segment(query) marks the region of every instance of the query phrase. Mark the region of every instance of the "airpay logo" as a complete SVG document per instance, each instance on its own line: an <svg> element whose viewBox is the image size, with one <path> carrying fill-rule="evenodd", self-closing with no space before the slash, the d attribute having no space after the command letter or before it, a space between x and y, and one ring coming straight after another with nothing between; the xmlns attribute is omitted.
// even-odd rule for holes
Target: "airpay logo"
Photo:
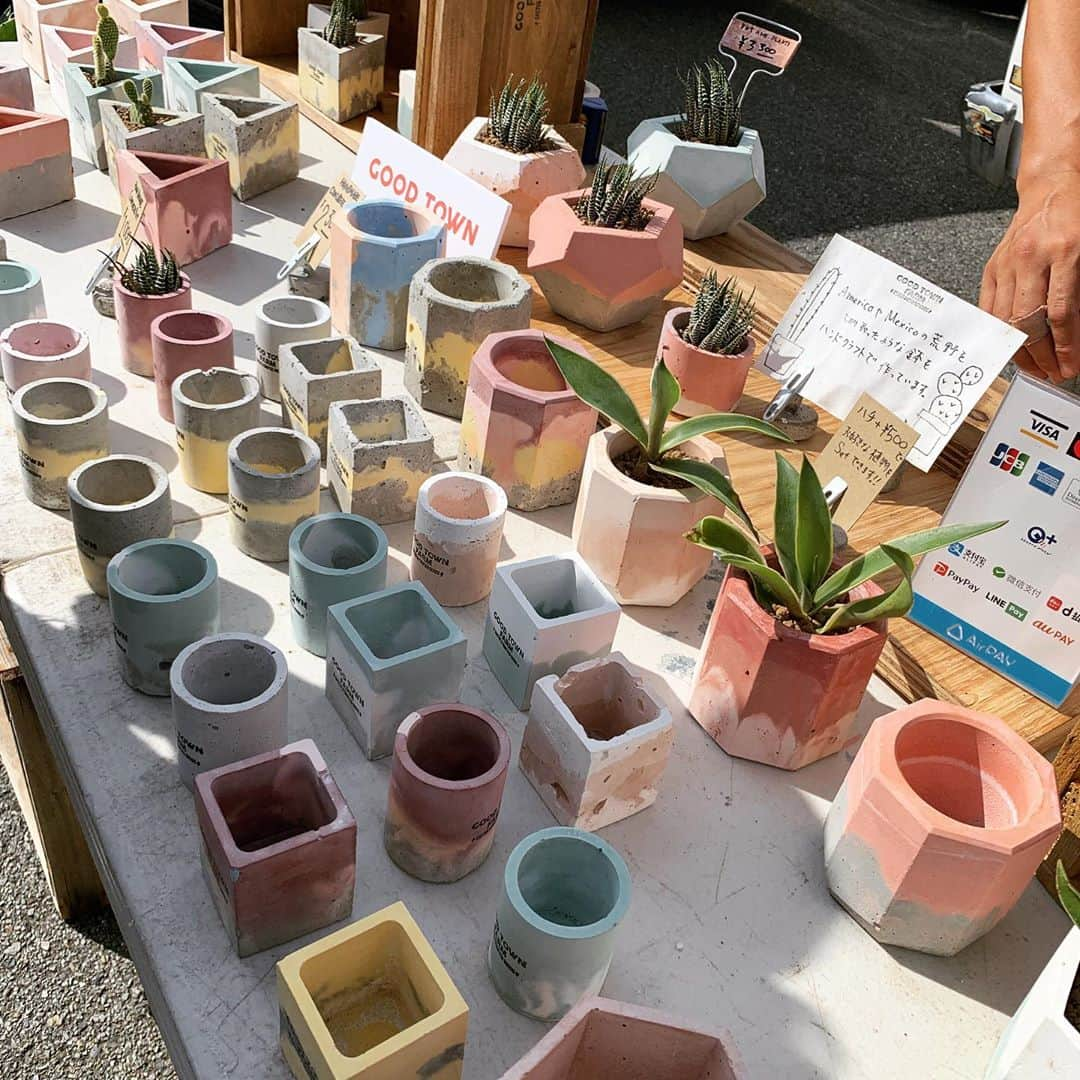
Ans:
<svg viewBox="0 0 1080 1080"><path fill-rule="evenodd" d="M1019 476L1023 473L1029 459L1029 455L1021 452L1016 448L1003 442L998 444L990 460L990 464L1015 476Z"/></svg>
<svg viewBox="0 0 1080 1080"><path fill-rule="evenodd" d="M1066 425L1046 414L1030 409L1029 414L1029 425L1020 429L1021 433L1053 449L1058 449Z"/></svg>

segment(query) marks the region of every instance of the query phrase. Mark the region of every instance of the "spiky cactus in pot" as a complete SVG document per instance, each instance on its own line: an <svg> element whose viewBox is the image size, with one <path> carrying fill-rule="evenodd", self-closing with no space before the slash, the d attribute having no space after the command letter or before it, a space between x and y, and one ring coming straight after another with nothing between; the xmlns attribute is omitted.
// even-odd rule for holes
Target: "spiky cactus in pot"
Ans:
<svg viewBox="0 0 1080 1080"><path fill-rule="evenodd" d="M545 86L535 77L528 83L522 78L515 84L512 74L500 91L491 97L488 123L481 133L481 137L509 151L520 154L536 153L549 148L546 132L546 123L549 111L549 103Z"/></svg>
<svg viewBox="0 0 1080 1080"><path fill-rule="evenodd" d="M179 291L182 286L182 276L174 255L168 249L162 249L160 258L152 245L136 238L138 253L132 266L126 267L112 256L107 256L122 286L126 289L141 296L160 296Z"/></svg>
<svg viewBox="0 0 1080 1080"><path fill-rule="evenodd" d="M586 225L632 230L643 230L652 216L652 211L641 204L657 183L658 174L635 175L629 165L605 159L600 161L596 167L592 184L575 204L575 214Z"/></svg>
<svg viewBox="0 0 1080 1080"><path fill-rule="evenodd" d="M324 30L325 41L338 48L347 48L356 44L358 15L356 0L332 0L329 20Z"/></svg>
<svg viewBox="0 0 1080 1080"><path fill-rule="evenodd" d="M114 63L119 41L119 28L105 4L98 4L96 9L98 20L94 36L92 40L93 72L94 87L101 87L109 85L116 81Z"/></svg>
<svg viewBox="0 0 1080 1080"><path fill-rule="evenodd" d="M726 70L720 60L710 59L703 65L693 64L682 80L684 91L684 109L682 117L674 125L675 134L682 140L721 146L733 146L739 144L740 136L741 110L733 92Z"/></svg>
<svg viewBox="0 0 1080 1080"><path fill-rule="evenodd" d="M138 91L133 80L127 79L122 84L122 88L130 103L129 112L129 120L138 128L146 128L155 126L154 121L155 116L152 101L153 86L149 79L144 79Z"/></svg>
<svg viewBox="0 0 1080 1080"><path fill-rule="evenodd" d="M678 332L684 341L701 350L719 355L731 356L741 354L745 348L756 309L752 293L748 296L738 289L732 276L720 283L714 270L709 270L703 278L687 323Z"/></svg>

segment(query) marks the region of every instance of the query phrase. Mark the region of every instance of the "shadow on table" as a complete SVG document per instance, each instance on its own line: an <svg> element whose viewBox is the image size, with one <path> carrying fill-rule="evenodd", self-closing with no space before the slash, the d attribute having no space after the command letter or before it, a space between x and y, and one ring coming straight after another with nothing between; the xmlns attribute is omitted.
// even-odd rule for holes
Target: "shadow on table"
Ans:
<svg viewBox="0 0 1080 1080"><path fill-rule="evenodd" d="M131 428L115 420L111 420L109 427L110 449L112 453L134 454L152 459L164 468L167 472L171 472L178 464L178 456L173 446L145 432Z"/></svg>
<svg viewBox="0 0 1080 1080"><path fill-rule="evenodd" d="M113 408L127 396L127 386L122 380L95 367L92 371L93 381L105 392L109 408Z"/></svg>
<svg viewBox="0 0 1080 1080"><path fill-rule="evenodd" d="M298 227L304 225L327 190L324 185L301 177L258 198L251 205L274 216L295 223Z"/></svg>
<svg viewBox="0 0 1080 1080"><path fill-rule="evenodd" d="M47 214L31 214L3 221L4 231L12 236L38 244L47 250L59 253L69 253L93 244L105 249L116 228L118 215L87 202L72 200L49 209ZM88 275L92 268L88 265L76 271Z"/></svg>
<svg viewBox="0 0 1080 1080"><path fill-rule="evenodd" d="M268 633L274 623L274 610L270 603L261 596L224 577L219 577L221 622L222 632L242 632L263 636ZM287 568L287 564L267 564L279 568Z"/></svg>
<svg viewBox="0 0 1080 1080"><path fill-rule="evenodd" d="M194 279L199 291L226 303L240 307L277 285L276 275L285 257L274 257L234 242L197 261Z"/></svg>

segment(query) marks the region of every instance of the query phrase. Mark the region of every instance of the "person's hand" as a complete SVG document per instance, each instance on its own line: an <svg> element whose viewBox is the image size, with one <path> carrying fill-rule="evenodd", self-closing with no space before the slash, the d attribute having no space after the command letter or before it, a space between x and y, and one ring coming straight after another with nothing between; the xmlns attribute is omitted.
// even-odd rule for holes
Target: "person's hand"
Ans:
<svg viewBox="0 0 1080 1080"><path fill-rule="evenodd" d="M984 270L979 306L1004 321L1021 320L1045 304L1051 334L1030 342L1013 357L1017 366L1031 374L1057 382L1080 374L1080 170L1068 169L1018 180L1019 206L1006 233Z"/></svg>

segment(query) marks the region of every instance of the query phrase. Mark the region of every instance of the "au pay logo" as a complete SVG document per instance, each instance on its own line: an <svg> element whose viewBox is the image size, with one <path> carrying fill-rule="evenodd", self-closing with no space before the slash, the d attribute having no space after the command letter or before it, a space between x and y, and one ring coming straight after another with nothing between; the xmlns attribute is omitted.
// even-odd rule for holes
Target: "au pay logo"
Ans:
<svg viewBox="0 0 1080 1080"><path fill-rule="evenodd" d="M1029 414L1029 422L1027 426L1020 429L1021 433L1053 449L1057 449L1067 425L1043 413L1030 409Z"/></svg>

